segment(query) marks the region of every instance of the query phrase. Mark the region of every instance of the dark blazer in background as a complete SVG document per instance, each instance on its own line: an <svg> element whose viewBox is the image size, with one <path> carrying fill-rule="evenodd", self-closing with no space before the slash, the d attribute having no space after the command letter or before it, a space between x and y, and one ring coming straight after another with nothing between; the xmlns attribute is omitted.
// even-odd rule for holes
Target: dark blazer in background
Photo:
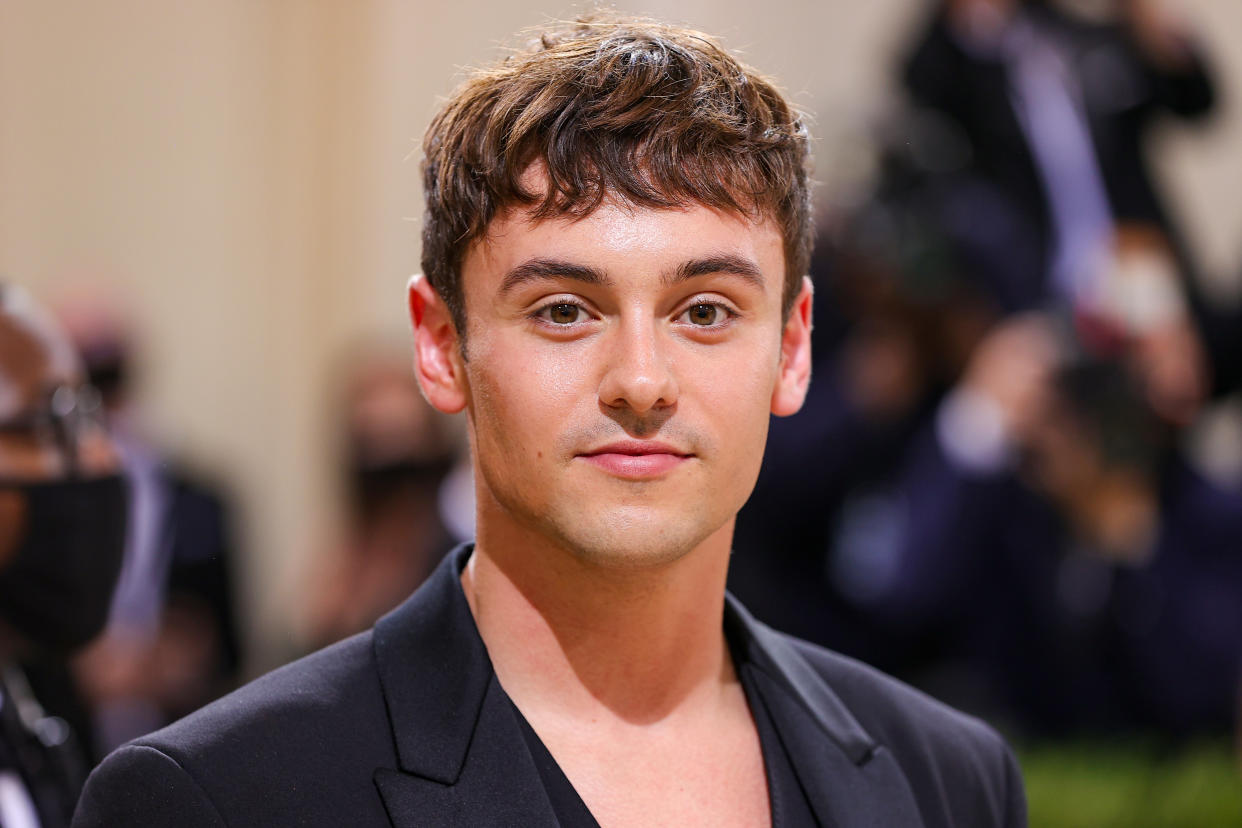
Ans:
<svg viewBox="0 0 1242 828"><path fill-rule="evenodd" d="M422 588L370 630L278 670L173 725L115 751L90 777L75 818L74 826L356 826L555 826L556 820L510 702L496 678L458 581L471 549L467 545L448 558ZM1003 740L987 727L861 664L770 630L730 599L725 619L759 688L820 823L835 826L1025 826L1025 801L1017 767Z"/></svg>
<svg viewBox="0 0 1242 828"><path fill-rule="evenodd" d="M1144 142L1156 121L1165 113L1188 119L1202 118L1212 111L1216 93L1207 61L1197 48L1189 52L1186 65L1177 69L1162 68L1147 57L1123 24L1084 22L1042 3L1026 3L1021 11L1064 46L1074 80L1081 92L1081 104L1111 209L1117 222L1138 222L1157 226L1166 232L1187 275L1196 273L1180 233L1172 220L1146 158ZM952 118L970 144L974 168L1023 211L1049 249L1053 242L1049 201L1032 150L1013 104L1009 69L999 57L975 54L961 45L942 10L933 15L905 63L902 80L914 101Z"/></svg>

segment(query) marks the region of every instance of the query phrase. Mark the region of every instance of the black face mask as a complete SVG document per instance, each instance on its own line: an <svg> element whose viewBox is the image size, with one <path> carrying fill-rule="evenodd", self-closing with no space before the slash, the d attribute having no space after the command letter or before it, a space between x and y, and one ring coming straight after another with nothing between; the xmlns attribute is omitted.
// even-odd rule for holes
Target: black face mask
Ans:
<svg viewBox="0 0 1242 828"><path fill-rule="evenodd" d="M414 487L434 490L452 467L449 459L438 459L430 461L418 461L406 459L377 464L355 463L353 472L354 490L361 504L373 504L395 493Z"/></svg>
<svg viewBox="0 0 1242 828"><path fill-rule="evenodd" d="M107 620L112 593L124 555L127 506L127 487L121 476L42 482L0 482L0 488L18 491L26 501L24 529L10 558L0 569L0 616L29 640L50 649L67 652L85 644L101 632Z"/></svg>

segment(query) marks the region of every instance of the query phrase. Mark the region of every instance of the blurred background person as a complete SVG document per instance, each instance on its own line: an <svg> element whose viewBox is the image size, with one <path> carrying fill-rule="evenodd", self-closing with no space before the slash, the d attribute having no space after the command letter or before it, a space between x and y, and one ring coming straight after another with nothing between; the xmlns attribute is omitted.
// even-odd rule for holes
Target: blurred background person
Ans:
<svg viewBox="0 0 1242 828"><path fill-rule="evenodd" d="M1233 730L1242 660L1242 493L1214 485L1188 465L1178 449L1176 424L1159 416L1143 386L1151 382L1143 351L1103 354L1084 347L1048 316L1018 316L1000 326L980 345L959 385L946 397L905 472L895 530L885 551L887 579L870 597L877 613L924 634L934 627L939 645L931 687L1030 737L1143 734L1176 741L1196 736L1221 737Z"/></svg>
<svg viewBox="0 0 1242 828"><path fill-rule="evenodd" d="M997 322L1016 310L1000 272L1035 256L1019 223L1003 210L968 165L969 155L955 136L919 112L907 112L876 130L877 170L867 198L823 228L811 270L816 284L815 379L802 413L771 422L767 453L754 494L739 516L729 586L764 619L824 645L850 652L904 676L926 657L927 647L917 640L893 636L858 606L877 576L876 559L864 551L896 528L895 493L914 441L930 422L943 395L959 380L977 344Z"/></svg>
<svg viewBox="0 0 1242 828"><path fill-rule="evenodd" d="M1100 4L1101 20L1041 3L939 3L905 70L916 103L878 126L875 177L867 197L826 227L816 260L816 380L803 413L773 424L757 491L739 517L730 586L768 622L871 661L1024 735L1148 733L1170 738L1224 734L1233 724L1242 622L1230 601L1242 604L1242 501L1189 465L1179 446L1213 388L1209 364L1203 331L1225 316L1200 303L1185 247L1157 197L1142 155L1141 128L1162 106L1191 115L1207 111L1212 85L1191 42L1139 4ZM1089 622L1073 616L1080 569L1095 591ZM1130 41L1151 25L1170 36L1157 55ZM1100 84L1098 60L1117 64L1088 107L1082 83ZM1122 74L1149 98L1128 100ZM1096 133L1126 145L1100 149ZM1132 131L1117 140L1113 117Z"/></svg>
<svg viewBox="0 0 1242 828"><path fill-rule="evenodd" d="M305 645L312 650L371 627L380 616L396 606L421 584L448 551L461 542L461 509L454 498L458 489L450 475L462 448L457 424L432 409L423 398L412 371L410 353L401 344L387 343L354 349L338 404L341 410L343 487L347 496L348 518L345 540L313 577L307 602Z"/></svg>
<svg viewBox="0 0 1242 828"><path fill-rule="evenodd" d="M888 490L903 467L911 444L997 314L980 292L960 275L948 246L906 211L856 220L839 238L824 237L812 265L816 285L814 342L816 373L803 413L771 422L767 452L756 488L737 520L729 587L766 622L900 673L918 653L912 642L896 639L859 610L852 592L869 589L866 561L840 555L842 537L888 531ZM864 227L873 218L883 227Z"/></svg>
<svg viewBox="0 0 1242 828"><path fill-rule="evenodd" d="M23 290L0 281L0 823L9 828L52 828L68 824L90 762L67 722L77 706L63 660L102 631L124 552L126 493L115 448L104 431L97 392L91 387L69 340Z"/></svg>
<svg viewBox="0 0 1242 828"><path fill-rule="evenodd" d="M944 116L967 142L971 166L1025 222L1037 245L1039 267L1019 298L1029 307L1056 293L1075 301L1089 294L1113 243L1114 226L1123 223L1154 225L1170 238L1184 277L1194 272L1190 259L1149 170L1146 145L1151 126L1163 112L1196 119L1211 111L1215 96L1209 71L1193 36L1160 4L1147 0L944 0L935 10L903 68L904 83L914 102Z"/></svg>
<svg viewBox="0 0 1242 828"><path fill-rule="evenodd" d="M989 197L1027 237L1023 252L993 274L1013 309L1026 309L1057 301L1088 317L1118 317L1118 280L1127 281L1124 300L1141 308L1146 324L1156 324L1188 307L1192 323L1171 334L1185 366L1180 380L1210 390L1211 378L1232 372L1226 321L1202 290L1202 275L1178 223L1170 213L1148 159L1150 137L1164 114L1197 121L1213 111L1216 85L1198 38L1167 4L1156 0L946 0L938 5L905 62L902 77L912 101L941 117L964 143L971 170L991 191ZM1161 248L1157 262L1145 255L1156 246ZM1182 386L1180 396L1199 392Z"/></svg>
<svg viewBox="0 0 1242 828"><path fill-rule="evenodd" d="M242 658L232 577L237 554L229 505L221 489L158 447L148 435L148 424L131 391L135 372L141 365L137 340L117 294L81 287L62 296L54 308L83 360L90 380L101 396L103 415L113 437L130 491L124 564L111 605L106 633L75 660L74 669L93 722L91 745L96 760L128 740L163 726L223 694L237 683Z"/></svg>

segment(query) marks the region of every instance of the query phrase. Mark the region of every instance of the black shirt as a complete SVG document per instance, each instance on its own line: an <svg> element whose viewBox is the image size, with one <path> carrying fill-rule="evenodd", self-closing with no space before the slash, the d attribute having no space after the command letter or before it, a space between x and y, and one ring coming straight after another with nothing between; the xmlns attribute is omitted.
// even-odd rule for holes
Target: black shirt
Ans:
<svg viewBox="0 0 1242 828"><path fill-rule="evenodd" d="M748 663L741 661L739 648L734 648L734 660L759 736L766 772L772 828L799 828L818 825L779 733L774 727L761 691L754 680L754 668ZM546 747L515 705L514 712L558 822L566 828L600 828L598 823Z"/></svg>

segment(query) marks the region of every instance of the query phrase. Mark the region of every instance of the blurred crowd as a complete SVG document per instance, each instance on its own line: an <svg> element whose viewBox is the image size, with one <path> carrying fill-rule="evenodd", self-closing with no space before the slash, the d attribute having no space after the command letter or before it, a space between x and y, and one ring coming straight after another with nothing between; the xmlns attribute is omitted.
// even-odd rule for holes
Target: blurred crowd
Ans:
<svg viewBox="0 0 1242 828"><path fill-rule="evenodd" d="M946 0L937 4L900 59L901 99L868 139L879 161L868 195L847 209L825 212L815 262L815 379L804 411L774 423L756 492L739 518L729 587L761 620L862 659L1027 739L1141 734L1171 743L1237 733L1242 696L1242 458L1203 430L1207 420L1242 422L1242 309L1209 297L1195 257L1152 172L1150 131L1172 118L1191 128L1218 104L1210 63L1190 31L1150 0ZM0 284L0 825L65 823L86 768L111 749L193 710L238 684L246 662L236 596L241 565L229 490L157 445L130 390L140 345L122 310L100 295L69 297L49 313L13 284ZM450 548L473 535L473 491L462 426L433 412L419 394L404 344L374 343L350 353L335 389L344 531L310 571L296 636L298 650L310 650L367 628L418 586Z"/></svg>
<svg viewBox="0 0 1242 828"><path fill-rule="evenodd" d="M402 343L373 342L358 347L349 354L338 392L341 484L348 507L344 539L313 575L300 641L303 648L317 648L366 629L413 592L452 548L473 537L474 506L473 483L464 444L463 424L436 412L423 398L413 375L411 350Z"/></svg>
<svg viewBox="0 0 1242 828"><path fill-rule="evenodd" d="M59 320L15 284L0 283L0 595L0 824L8 826L66 825L87 770L108 751L203 705L234 685L241 661L230 568L234 562L228 509L217 489L160 452L144 435L141 416L129 397L130 349L127 326L100 296L80 296L62 306Z"/></svg>
<svg viewBox="0 0 1242 828"><path fill-rule="evenodd" d="M1193 255L1150 170L1148 132L1163 119L1192 123L1210 114L1218 98L1208 61L1190 32L1148 0L1087 3L1046 0L945 0L910 43L900 67L904 99L877 132L878 173L869 197L845 214L828 215L816 262L816 373L808 406L788 421L774 421L758 490L739 518L730 586L765 621L883 667L1025 738L1146 734L1166 741L1229 735L1237 726L1242 675L1242 467L1221 443L1208 464L1188 449L1207 412L1239 414L1242 310L1209 301Z"/></svg>

